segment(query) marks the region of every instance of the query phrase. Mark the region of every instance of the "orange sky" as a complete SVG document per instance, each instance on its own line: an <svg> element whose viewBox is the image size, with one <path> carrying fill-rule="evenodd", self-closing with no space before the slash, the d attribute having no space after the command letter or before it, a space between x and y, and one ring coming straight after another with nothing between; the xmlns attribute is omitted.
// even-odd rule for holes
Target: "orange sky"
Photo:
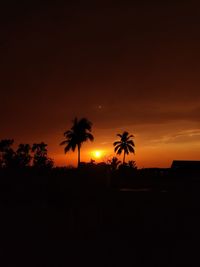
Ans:
<svg viewBox="0 0 200 267"><path fill-rule="evenodd" d="M0 25L0 55L1 59L0 70L1 75L0 84L0 139L9 138L14 138L17 144L21 142L30 144L43 141L49 144L49 156L55 160L56 165L68 165L75 164L77 157L76 152L65 156L62 149L59 145L63 137L63 132L71 128L71 121L76 115L78 118L85 117L93 122L94 144L87 143L82 146L82 161L89 161L92 157L91 152L97 149L105 152L105 158L110 157L113 152L112 144L116 139L116 134L125 130L135 135L136 154L127 159L135 160L138 167L169 167L173 159L193 159L200 160L200 63L200 41L199 37L200 27L199 4L192 1L151 1L147 0L114 2L107 0L105 5L100 1L77 3L73 1L41 3L34 3L30 0L23 3L16 2L11 5L5 2L1 8Z"/></svg>
<svg viewBox="0 0 200 267"><path fill-rule="evenodd" d="M181 123L174 122L176 123L161 124L133 127L135 126L129 126L129 128L119 128L106 130L102 129L95 130L95 125L94 130L95 142L88 142L83 144L81 157L82 161L89 161L93 158L97 162L102 161L106 161L113 156L115 156L112 143L117 140L116 133L120 133L124 130L128 130L129 132L134 134L135 138L134 139L136 147L136 151L135 155L132 154L127 157L127 160L135 160L137 165L139 168L148 167L170 167L172 160L176 159L199 160L200 158L200 129L196 123L189 123L191 124L180 122ZM52 156L55 160L56 164L60 166L75 165L77 164L77 151L74 153L64 154L63 147L58 147L54 140L52 143L52 147L49 147ZM101 159L96 159L92 153L97 150L99 150L103 152ZM58 142L63 138L58 136L54 139ZM118 158L122 160L122 155ZM48 143L51 143L50 139Z"/></svg>

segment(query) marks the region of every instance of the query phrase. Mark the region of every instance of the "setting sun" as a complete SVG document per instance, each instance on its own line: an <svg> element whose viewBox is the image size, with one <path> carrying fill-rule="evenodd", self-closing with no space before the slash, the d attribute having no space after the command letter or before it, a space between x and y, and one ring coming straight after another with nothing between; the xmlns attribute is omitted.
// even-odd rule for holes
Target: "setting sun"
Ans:
<svg viewBox="0 0 200 267"><path fill-rule="evenodd" d="M102 152L102 151L97 150L92 153L94 157L98 159L101 158L103 153Z"/></svg>

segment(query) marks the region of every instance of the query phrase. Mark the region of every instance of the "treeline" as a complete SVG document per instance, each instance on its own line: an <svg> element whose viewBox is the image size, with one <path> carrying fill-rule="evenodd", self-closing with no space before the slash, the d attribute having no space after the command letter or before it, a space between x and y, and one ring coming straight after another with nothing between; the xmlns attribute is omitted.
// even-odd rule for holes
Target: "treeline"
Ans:
<svg viewBox="0 0 200 267"><path fill-rule="evenodd" d="M47 146L44 142L36 143L31 146L30 144L20 144L16 150L13 149L14 139L4 139L0 141L0 168L23 168L32 166L38 168L52 168L54 164L53 160L47 156ZM66 153L72 151L78 150L78 168L82 166L90 167L94 167L96 165L91 159L91 163L82 164L81 159L81 148L84 142L89 141L87 140L93 141L94 137L91 132L92 130L92 123L86 118L80 118L82 119L75 118L72 125L71 129L64 132L65 139L59 144L64 146L64 152ZM129 161L128 164L125 160L126 156L130 153L135 153L135 145L132 139L134 136L129 134L126 130L121 134L116 134L120 139L113 143L114 151L117 155L121 155L123 152L123 158L122 165L117 157L113 157L113 159L103 164L110 165L112 170L116 170L120 166L124 168L128 167L132 169L136 169L135 161Z"/></svg>
<svg viewBox="0 0 200 267"><path fill-rule="evenodd" d="M80 167L81 161L81 148L84 142L89 141L87 140L94 141L94 137L91 132L92 132L92 122L90 121L86 118L82 118L80 119L76 118L71 122L73 123L71 129L64 132L64 137L65 139L59 144L65 146L64 151L66 153L70 151L70 150L74 152L77 147L78 153L78 167ZM117 134L117 135L120 139L114 142L113 144L114 148L114 152L118 155L121 155L123 152L123 165L127 164L126 163L125 158L129 153L135 153L135 145L133 140L131 139L135 136L129 134L126 130L121 134Z"/></svg>
<svg viewBox="0 0 200 267"><path fill-rule="evenodd" d="M54 161L48 155L48 151L47 149L48 145L43 142L39 143L34 143L33 145L21 143L16 149L13 148L14 144L14 139L4 139L0 141L0 168L24 168L32 166L38 168L50 168L54 167ZM111 171L115 171L121 168L137 169L135 161L121 162L117 157L113 157L113 158L107 161L108 162L103 162L96 164L94 159L87 163L81 162L79 167L84 168L93 168L96 166L100 167L101 166L109 166Z"/></svg>
<svg viewBox="0 0 200 267"><path fill-rule="evenodd" d="M47 145L43 142L39 143L34 143L33 145L27 144L19 144L16 150L13 147L14 143L14 139L4 139L0 141L0 168L7 168L11 169L16 168L24 168L32 166L32 167L39 168L52 168L54 164L53 160L52 159L48 157Z"/></svg>

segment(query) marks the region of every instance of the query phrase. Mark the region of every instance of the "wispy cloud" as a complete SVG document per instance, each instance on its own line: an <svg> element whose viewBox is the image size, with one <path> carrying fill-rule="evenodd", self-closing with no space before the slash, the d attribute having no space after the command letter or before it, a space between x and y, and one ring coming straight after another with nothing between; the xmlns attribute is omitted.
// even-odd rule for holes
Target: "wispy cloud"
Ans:
<svg viewBox="0 0 200 267"><path fill-rule="evenodd" d="M153 145L160 144L178 143L195 142L199 142L200 144L200 129L190 129L186 130L183 130L176 133L165 135L164 135L159 138L151 140L151 144L155 144Z"/></svg>

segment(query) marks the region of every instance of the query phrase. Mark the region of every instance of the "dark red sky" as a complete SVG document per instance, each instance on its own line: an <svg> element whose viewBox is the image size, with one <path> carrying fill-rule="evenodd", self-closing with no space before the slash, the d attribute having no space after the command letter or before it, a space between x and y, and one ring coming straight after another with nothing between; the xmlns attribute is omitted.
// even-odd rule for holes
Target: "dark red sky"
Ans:
<svg viewBox="0 0 200 267"><path fill-rule="evenodd" d="M172 159L200 159L200 48L200 19L199 12L200 4L190 1L152 1L95 1L91 3L84 1L64 1L68 3L52 1L8 1L0 6L0 97L1 101L0 110L0 138L13 137L18 142L37 142L44 141L48 142L50 154L55 160L57 164L64 164L65 158L62 147L58 145L62 139L62 133L70 127L71 120L76 116L87 116L94 124L94 133L97 140L92 144L84 144L83 159L88 160L91 156L91 151L95 149L103 150L106 156L110 156L112 152L112 143L115 139L115 134L125 129L135 134L136 152L135 159L140 167L146 166L168 166ZM71 155L67 157L69 164ZM74 159L72 155L72 164Z"/></svg>

